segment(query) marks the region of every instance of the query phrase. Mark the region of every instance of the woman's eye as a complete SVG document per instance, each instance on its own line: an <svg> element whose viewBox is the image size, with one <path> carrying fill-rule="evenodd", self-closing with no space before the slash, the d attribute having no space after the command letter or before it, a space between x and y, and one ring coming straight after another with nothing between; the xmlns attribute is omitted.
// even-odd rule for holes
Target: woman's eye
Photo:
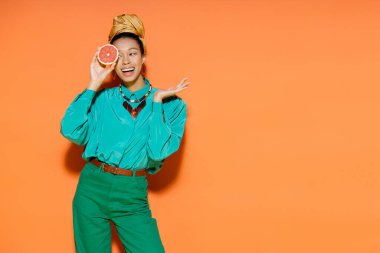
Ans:
<svg viewBox="0 0 380 253"><path fill-rule="evenodd" d="M136 53L131 53L128 55L136 55Z"/></svg>

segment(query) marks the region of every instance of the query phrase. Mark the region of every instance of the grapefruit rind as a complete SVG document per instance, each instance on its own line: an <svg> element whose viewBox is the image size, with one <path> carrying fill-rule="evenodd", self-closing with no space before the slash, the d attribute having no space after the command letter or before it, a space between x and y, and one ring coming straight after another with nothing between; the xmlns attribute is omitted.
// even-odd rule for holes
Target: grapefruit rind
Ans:
<svg viewBox="0 0 380 253"><path fill-rule="evenodd" d="M104 65L108 65L112 64L117 61L119 53L118 54L118 50L114 45L110 44L106 44L102 46L99 49L97 56L98 61ZM111 54L115 54L115 57L113 58L112 59Z"/></svg>

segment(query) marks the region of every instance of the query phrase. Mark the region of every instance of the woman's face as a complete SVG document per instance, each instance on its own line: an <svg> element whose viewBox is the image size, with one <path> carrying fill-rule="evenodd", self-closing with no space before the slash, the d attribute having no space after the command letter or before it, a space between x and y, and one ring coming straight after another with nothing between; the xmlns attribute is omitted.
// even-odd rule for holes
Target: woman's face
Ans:
<svg viewBox="0 0 380 253"><path fill-rule="evenodd" d="M142 55L140 50L139 45L135 39L131 38L120 38L111 43L118 49L119 53L119 58L115 67L115 72L124 83L132 83L138 79L140 75L142 68L143 64L145 61L145 56Z"/></svg>

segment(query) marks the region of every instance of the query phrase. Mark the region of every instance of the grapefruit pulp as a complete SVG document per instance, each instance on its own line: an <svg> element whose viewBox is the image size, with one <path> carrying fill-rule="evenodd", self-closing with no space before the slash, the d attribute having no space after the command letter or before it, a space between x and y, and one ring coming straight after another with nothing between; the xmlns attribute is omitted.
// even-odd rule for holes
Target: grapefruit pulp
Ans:
<svg viewBox="0 0 380 253"><path fill-rule="evenodd" d="M97 59L98 57L99 62L105 65L108 65L113 63L117 61L118 57L118 50L114 45L110 44L106 44L102 46L101 46L98 52Z"/></svg>

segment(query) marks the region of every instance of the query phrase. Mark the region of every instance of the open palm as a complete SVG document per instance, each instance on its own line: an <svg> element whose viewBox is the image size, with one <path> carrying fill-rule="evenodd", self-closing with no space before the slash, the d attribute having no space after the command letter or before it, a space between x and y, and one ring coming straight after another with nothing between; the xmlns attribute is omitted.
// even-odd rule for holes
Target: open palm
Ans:
<svg viewBox="0 0 380 253"><path fill-rule="evenodd" d="M154 96L154 100L156 101L160 101L165 98L168 97L172 96L181 91L187 88L190 83L189 79L186 77L181 80L181 82L175 87L174 87L166 89L159 89L155 92Z"/></svg>

